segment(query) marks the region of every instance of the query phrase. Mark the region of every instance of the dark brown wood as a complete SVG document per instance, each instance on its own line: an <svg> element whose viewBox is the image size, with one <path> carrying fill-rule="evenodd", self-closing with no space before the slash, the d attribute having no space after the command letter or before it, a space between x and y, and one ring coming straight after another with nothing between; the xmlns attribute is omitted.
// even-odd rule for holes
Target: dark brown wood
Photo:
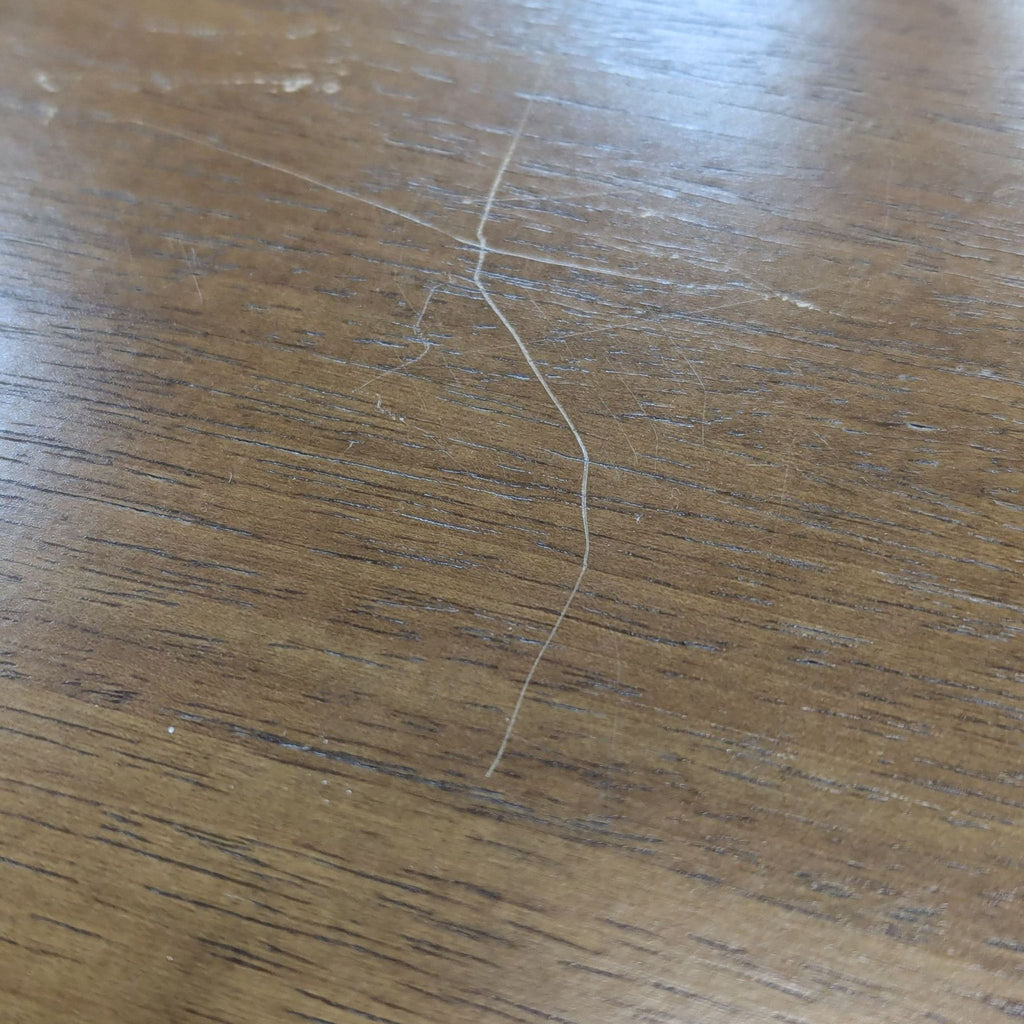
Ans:
<svg viewBox="0 0 1024 1024"><path fill-rule="evenodd" d="M3 6L0 346L0 622L0 1021L164 1024L503 1022L999 1022L1024 1017L1024 715L1021 288L1024 18L1013 3L602 2L102 3L15 0Z"/></svg>

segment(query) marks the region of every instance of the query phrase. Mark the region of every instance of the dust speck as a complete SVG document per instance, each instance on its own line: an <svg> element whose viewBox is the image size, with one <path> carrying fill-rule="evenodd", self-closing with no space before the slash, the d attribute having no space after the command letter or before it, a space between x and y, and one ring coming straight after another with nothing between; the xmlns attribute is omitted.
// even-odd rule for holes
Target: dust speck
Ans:
<svg viewBox="0 0 1024 1024"><path fill-rule="evenodd" d="M308 74L295 74L284 78L281 82L281 87L285 93L292 93L308 87L313 84L314 78Z"/></svg>
<svg viewBox="0 0 1024 1024"><path fill-rule="evenodd" d="M44 71L39 70L34 73L34 79L37 85L44 90L51 93L55 93L59 91L58 87Z"/></svg>

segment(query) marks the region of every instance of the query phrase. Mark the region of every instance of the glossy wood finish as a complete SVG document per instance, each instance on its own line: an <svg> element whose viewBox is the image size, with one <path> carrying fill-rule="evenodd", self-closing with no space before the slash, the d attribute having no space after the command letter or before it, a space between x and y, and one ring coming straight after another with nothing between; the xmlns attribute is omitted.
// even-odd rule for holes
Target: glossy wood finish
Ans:
<svg viewBox="0 0 1024 1024"><path fill-rule="evenodd" d="M0 70L2 473L0 688L0 1018L7 1022L517 1022L1000 1022L1024 1016L1021 284L1024 13L1014 2L602 2L102 3L15 0L3 6L7 55ZM584 565L581 476L588 467L591 550L579 591L540 662L501 760L487 777L522 685ZM589 458L527 364L513 331L561 403Z"/></svg>

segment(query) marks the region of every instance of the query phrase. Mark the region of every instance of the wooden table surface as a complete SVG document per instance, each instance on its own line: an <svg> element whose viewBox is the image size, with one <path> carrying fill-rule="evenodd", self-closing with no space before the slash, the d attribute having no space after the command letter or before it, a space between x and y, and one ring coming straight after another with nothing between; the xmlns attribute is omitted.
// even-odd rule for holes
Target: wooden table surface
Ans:
<svg viewBox="0 0 1024 1024"><path fill-rule="evenodd" d="M243 1024L1003 1022L1024 1017L1024 429L1024 77L1024 9L1014 0L798 0L677 3L670 0L293 0L6 0L0 87L0 383L0 1022Z"/></svg>

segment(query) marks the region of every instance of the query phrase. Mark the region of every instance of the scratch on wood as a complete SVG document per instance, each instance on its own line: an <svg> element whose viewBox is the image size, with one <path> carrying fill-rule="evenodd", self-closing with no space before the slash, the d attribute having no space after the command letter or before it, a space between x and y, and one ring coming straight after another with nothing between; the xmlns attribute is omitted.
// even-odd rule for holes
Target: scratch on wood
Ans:
<svg viewBox="0 0 1024 1024"><path fill-rule="evenodd" d="M160 135L181 140L296 179L346 198L352 201L391 215L444 236L456 243L475 250L479 249L479 241L453 232L429 220L341 186L329 183L282 164L257 157L246 152L222 145L205 136L151 123L142 119L110 119L112 123L135 126ZM486 246L484 252L539 264L635 282L677 287L679 283L669 278L634 273L592 262L560 260L530 252Z"/></svg>
<svg viewBox="0 0 1024 1024"><path fill-rule="evenodd" d="M623 427L619 417L614 413L597 391L594 397L615 425L626 444L632 453L634 465L639 466L640 457L628 434ZM544 312L532 296L527 296L537 313L538 321L543 323L546 319ZM569 344L565 336L561 336L560 340L573 360L579 362L579 357Z"/></svg>
<svg viewBox="0 0 1024 1024"><path fill-rule="evenodd" d="M176 238L175 240L181 250L193 281L200 301L201 306L205 306L205 302L196 272L197 259L194 247L189 247L188 252L180 239Z"/></svg>
<svg viewBox="0 0 1024 1024"><path fill-rule="evenodd" d="M581 453L582 463L580 490L580 511L584 540L584 549L577 577L564 604L524 679L499 747L485 775L491 777L501 761L513 732L525 698L536 671L566 616L578 592L589 564L590 550L590 537L588 499L590 460L589 453L577 427L545 378L519 333L496 303L484 283L482 277L485 260L489 249L485 234L485 229L500 185L522 135L532 104L528 103L503 159L498 168L486 200L476 232L478 256L473 275L473 281L484 300L515 342L528 366L573 436Z"/></svg>
<svg viewBox="0 0 1024 1024"><path fill-rule="evenodd" d="M499 255L632 281L672 285L672 280L628 273L596 264L563 261L488 245L485 230L497 192L520 139L532 105L532 100L526 109L491 185L477 229L475 241L454 233L426 219L340 186L330 184L289 167L217 143L206 137L134 119L125 119L120 122L200 146L302 181L440 234L459 244L475 248L478 254L472 280L483 299L515 342L533 374L571 433L581 453L580 511L584 543L579 572L564 604L524 679L500 746L485 776L490 777L502 759L536 670L563 622L578 592L589 565L591 543L589 521L588 496L590 456L578 429L535 362L531 353L516 329L493 299L482 279L487 254Z"/></svg>
<svg viewBox="0 0 1024 1024"><path fill-rule="evenodd" d="M784 470L780 496L778 500L779 512L773 528L767 555L772 556L778 531L778 524L785 506L793 452L796 435L795 428L791 433L788 447L784 462Z"/></svg>
<svg viewBox="0 0 1024 1024"><path fill-rule="evenodd" d="M432 343L423 338L421 331L421 324L431 300L439 285L435 283L429 290L424 303L413 325L413 330L423 347L421 351L415 356L370 378L362 384L355 388L353 393L357 393L363 390L371 384L398 371L408 369L423 359L433 347ZM406 304L411 306L406 299Z"/></svg>
<svg viewBox="0 0 1024 1024"><path fill-rule="evenodd" d="M696 379L703 392L703 400L701 418L701 446L706 448L706 433L708 392L704 381L696 366L679 346L674 348L684 360Z"/></svg>

